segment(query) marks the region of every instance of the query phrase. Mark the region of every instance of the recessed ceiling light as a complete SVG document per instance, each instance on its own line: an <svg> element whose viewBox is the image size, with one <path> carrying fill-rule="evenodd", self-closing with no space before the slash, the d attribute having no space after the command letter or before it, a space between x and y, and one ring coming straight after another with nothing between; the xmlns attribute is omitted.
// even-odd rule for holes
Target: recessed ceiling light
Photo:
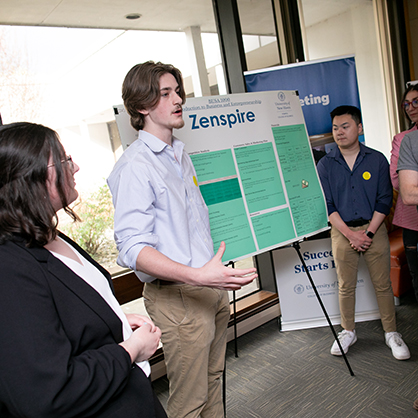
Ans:
<svg viewBox="0 0 418 418"><path fill-rule="evenodd" d="M126 15L125 18L131 20L139 19L141 16L141 14L136 13L133 13Z"/></svg>

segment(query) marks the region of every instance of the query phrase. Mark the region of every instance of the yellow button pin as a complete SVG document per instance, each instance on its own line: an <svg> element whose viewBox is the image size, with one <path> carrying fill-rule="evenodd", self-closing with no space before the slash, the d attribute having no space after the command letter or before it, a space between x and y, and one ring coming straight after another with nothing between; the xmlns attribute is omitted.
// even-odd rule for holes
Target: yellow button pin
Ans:
<svg viewBox="0 0 418 418"><path fill-rule="evenodd" d="M366 170L363 174L363 179L366 180L370 180L371 176L371 173L367 171Z"/></svg>
<svg viewBox="0 0 418 418"><path fill-rule="evenodd" d="M193 174L193 181L196 186L197 187L198 187L198 183L196 178Z"/></svg>

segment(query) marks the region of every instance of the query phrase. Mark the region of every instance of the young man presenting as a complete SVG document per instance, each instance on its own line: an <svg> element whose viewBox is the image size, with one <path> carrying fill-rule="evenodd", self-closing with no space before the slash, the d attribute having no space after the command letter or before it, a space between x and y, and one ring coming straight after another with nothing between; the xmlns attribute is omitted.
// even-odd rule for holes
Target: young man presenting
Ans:
<svg viewBox="0 0 418 418"><path fill-rule="evenodd" d="M226 346L226 333L230 309L226 290L235 290L249 283L256 277L255 269L231 269L224 266L221 261L225 248L224 242L214 256L207 208L198 188L195 171L183 143L173 136L173 129L183 128L182 106L186 99L180 71L172 66L159 63L147 62L135 66L129 71L123 83L122 96L133 127L139 131L138 138L124 153L115 166L108 180L115 208L115 238L119 252L118 263L134 270L145 284L144 295L146 309L153 320L162 330L162 341L170 388L167 411L170 418L193 417L223 417L220 378L223 371Z"/></svg>
<svg viewBox="0 0 418 418"><path fill-rule="evenodd" d="M390 249L386 228L383 222L392 205L392 189L389 172L389 165L383 154L360 143L358 137L362 131L361 114L359 109L353 106L339 106L331 112L333 136L338 147L321 159L317 167L327 202L328 215L332 226L331 232L332 248L339 284L339 304L343 331L339 333L338 337L345 354L357 340L355 328L355 298L358 264L360 253L364 256L375 291L384 331L386 344L391 348L393 356L400 361L410 358L409 350L396 330L396 325L394 299L390 279ZM342 355L336 340L331 349L332 355Z"/></svg>

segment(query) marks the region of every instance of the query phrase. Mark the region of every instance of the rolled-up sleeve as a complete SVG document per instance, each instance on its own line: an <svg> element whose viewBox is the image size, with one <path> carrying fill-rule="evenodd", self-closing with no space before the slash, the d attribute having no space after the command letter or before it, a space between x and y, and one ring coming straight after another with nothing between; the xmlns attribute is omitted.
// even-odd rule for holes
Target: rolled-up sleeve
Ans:
<svg viewBox="0 0 418 418"><path fill-rule="evenodd" d="M390 176L389 165L385 157L381 155L379 171L379 180L375 208L374 210L380 213L387 215L389 214L393 203L393 188Z"/></svg>
<svg viewBox="0 0 418 418"><path fill-rule="evenodd" d="M155 211L154 204L155 199L154 188L151 181L146 174L146 166L137 167L133 161L128 164L123 164L114 171L108 179L108 184L112 194L115 211L114 216L114 223L115 227L114 231L115 239L119 254L117 261L119 265L136 270L136 261L139 253L145 246L156 247L158 243L158 236L154 234Z"/></svg>

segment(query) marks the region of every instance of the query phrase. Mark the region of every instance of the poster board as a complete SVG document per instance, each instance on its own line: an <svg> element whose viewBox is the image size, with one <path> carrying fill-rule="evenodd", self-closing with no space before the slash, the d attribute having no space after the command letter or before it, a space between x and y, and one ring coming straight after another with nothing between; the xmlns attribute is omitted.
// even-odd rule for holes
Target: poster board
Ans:
<svg viewBox="0 0 418 418"><path fill-rule="evenodd" d="M284 248L273 251L273 257L276 281L280 300L282 330L285 331L327 326L328 324L306 273L297 253L294 248ZM341 324L338 295L338 284L336 270L331 248L331 238L326 238L317 240L301 242L300 251L314 283L333 325ZM360 322L379 319L380 315L374 290L364 258L360 256L357 280L355 314L355 321Z"/></svg>
<svg viewBox="0 0 418 418"><path fill-rule="evenodd" d="M123 104L118 105L114 105L113 108L114 113L116 122L120 137L123 149L124 150L132 143L136 140L138 136L138 132L131 126L130 121L130 117L125 108Z"/></svg>
<svg viewBox="0 0 418 418"><path fill-rule="evenodd" d="M199 186L209 210L212 237L216 250L222 240L226 242L226 251L223 261L236 260L268 251L315 234L328 228L328 221L324 196L317 174L297 91L276 91L272 92L248 93L189 99L183 107L185 126L174 134L182 139L195 167Z"/></svg>
<svg viewBox="0 0 418 418"><path fill-rule="evenodd" d="M221 241L225 241L227 247L222 262L235 261L280 247L328 229L328 221L325 200L316 170L297 91L275 91L271 92L248 93L188 99L183 108L184 127L173 134L183 141L195 167L199 187L209 211L211 232L216 252Z"/></svg>

